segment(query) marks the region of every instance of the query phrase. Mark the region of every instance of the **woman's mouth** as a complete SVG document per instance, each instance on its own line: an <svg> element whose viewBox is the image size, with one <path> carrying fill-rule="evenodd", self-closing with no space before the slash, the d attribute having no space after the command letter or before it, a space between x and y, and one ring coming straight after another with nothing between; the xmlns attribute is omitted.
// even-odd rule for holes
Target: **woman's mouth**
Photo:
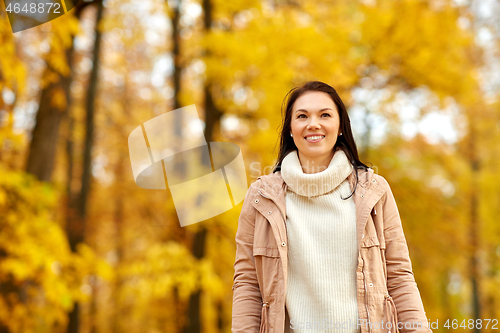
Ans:
<svg viewBox="0 0 500 333"><path fill-rule="evenodd" d="M318 142L322 140L325 136L323 135L319 135L317 136L313 136L305 137L305 140L309 142Z"/></svg>

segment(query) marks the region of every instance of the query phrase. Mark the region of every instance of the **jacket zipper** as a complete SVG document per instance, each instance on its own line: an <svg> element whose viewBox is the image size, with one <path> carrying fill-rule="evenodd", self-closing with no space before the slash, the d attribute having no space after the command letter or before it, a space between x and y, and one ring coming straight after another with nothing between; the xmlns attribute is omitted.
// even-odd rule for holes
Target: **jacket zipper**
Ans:
<svg viewBox="0 0 500 333"><path fill-rule="evenodd" d="M368 327L368 332L371 332L371 325L369 312L368 307L367 293L366 278L364 267L365 267L364 262L364 258L363 261L363 268L362 270L364 279L365 297L365 305L367 313L368 321L369 329Z"/></svg>
<svg viewBox="0 0 500 333"><path fill-rule="evenodd" d="M265 198L271 200L273 202L280 213L280 214L283 218L285 222L286 220L283 216L283 215L277 206L276 202L273 199L266 196L259 190L258 189L258 193ZM280 231L278 227L277 230L278 228L278 232L280 239L280 240L283 244L283 239Z"/></svg>
<svg viewBox="0 0 500 333"><path fill-rule="evenodd" d="M268 333L268 322L269 302L263 302L263 304L261 316L261 324L259 332L262 333ZM263 197L272 201L276 207L276 208L279 212L283 218L285 222L286 220L281 211L278 207L276 203L273 199L266 196L259 190L258 189L258 193ZM278 232L280 239L283 245L283 240L279 227L277 228Z"/></svg>

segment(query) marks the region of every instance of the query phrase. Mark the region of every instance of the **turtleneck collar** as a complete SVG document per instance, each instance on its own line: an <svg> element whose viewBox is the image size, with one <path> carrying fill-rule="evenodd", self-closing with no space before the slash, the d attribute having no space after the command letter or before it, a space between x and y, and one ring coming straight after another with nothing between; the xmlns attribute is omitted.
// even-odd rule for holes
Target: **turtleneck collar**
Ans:
<svg viewBox="0 0 500 333"><path fill-rule="evenodd" d="M302 171L302 167L299 160L297 149L287 155L283 160L281 166L281 174L289 189L301 196L311 197L325 194L337 188L352 172L353 168L346 155L342 150L337 150L331 160L328 167L324 170L320 172L312 174L307 174Z"/></svg>

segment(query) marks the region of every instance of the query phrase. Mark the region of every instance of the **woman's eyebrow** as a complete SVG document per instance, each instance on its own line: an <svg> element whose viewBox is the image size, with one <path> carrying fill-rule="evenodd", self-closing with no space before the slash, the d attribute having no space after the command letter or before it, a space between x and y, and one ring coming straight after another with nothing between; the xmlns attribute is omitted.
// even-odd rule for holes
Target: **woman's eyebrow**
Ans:
<svg viewBox="0 0 500 333"><path fill-rule="evenodd" d="M308 111L304 109L298 109L294 112L297 112L302 111L307 113ZM319 111L319 112L327 110L329 110L334 111L330 108L324 108L320 110Z"/></svg>

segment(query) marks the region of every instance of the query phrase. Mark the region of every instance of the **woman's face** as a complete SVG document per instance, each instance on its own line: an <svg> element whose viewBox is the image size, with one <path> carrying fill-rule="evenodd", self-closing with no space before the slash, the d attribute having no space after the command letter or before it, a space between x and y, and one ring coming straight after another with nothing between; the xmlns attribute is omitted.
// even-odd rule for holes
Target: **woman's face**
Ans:
<svg viewBox="0 0 500 333"><path fill-rule="evenodd" d="M299 97L295 102L292 108L291 127L294 142L298 149L300 155L308 159L316 160L326 159L332 156L335 143L339 134L340 122L338 111L336 105L327 93L315 91L308 91Z"/></svg>

